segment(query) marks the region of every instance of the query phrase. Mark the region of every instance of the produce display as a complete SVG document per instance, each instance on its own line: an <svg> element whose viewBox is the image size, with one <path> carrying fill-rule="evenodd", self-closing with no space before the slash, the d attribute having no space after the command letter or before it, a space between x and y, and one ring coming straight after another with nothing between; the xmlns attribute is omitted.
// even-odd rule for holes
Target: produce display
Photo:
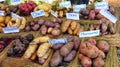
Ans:
<svg viewBox="0 0 120 67"><path fill-rule="evenodd" d="M79 58L80 62L83 66L84 67L92 67L90 66L96 67L100 67L98 66L103 67L105 66L105 61L107 52L108 52L110 47L109 43L103 40L99 40L98 42L94 39L91 38L89 39L88 40L81 43L80 46L79 51L80 49Z"/></svg>

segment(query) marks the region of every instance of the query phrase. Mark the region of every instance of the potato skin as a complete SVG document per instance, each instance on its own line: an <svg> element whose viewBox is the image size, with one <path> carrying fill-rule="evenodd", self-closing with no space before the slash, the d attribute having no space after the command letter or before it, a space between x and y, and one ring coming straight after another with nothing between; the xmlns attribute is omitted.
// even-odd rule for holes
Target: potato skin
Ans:
<svg viewBox="0 0 120 67"><path fill-rule="evenodd" d="M78 49L80 45L80 38L76 36L74 36L74 41L73 39L74 45L74 49L77 50L78 50Z"/></svg>
<svg viewBox="0 0 120 67"><path fill-rule="evenodd" d="M73 42L70 42L66 43L62 48L61 46L60 53L60 54L65 57L66 56L70 53L74 45L74 43Z"/></svg>
<svg viewBox="0 0 120 67"><path fill-rule="evenodd" d="M70 20L66 20L68 21L63 22L61 26L61 30L62 32L66 32L72 21Z"/></svg>
<svg viewBox="0 0 120 67"><path fill-rule="evenodd" d="M64 61L69 62L74 59L75 55L76 55L76 51L74 50L72 50L65 58L64 56Z"/></svg>
<svg viewBox="0 0 120 67"><path fill-rule="evenodd" d="M93 66L96 67L104 67L105 63L103 59L99 57L93 60Z"/></svg>
<svg viewBox="0 0 120 67"><path fill-rule="evenodd" d="M95 39L89 38L87 41L93 45L96 46L97 43Z"/></svg>
<svg viewBox="0 0 120 67"><path fill-rule="evenodd" d="M57 36L61 34L61 31L58 29L53 29L51 33L52 33L53 36Z"/></svg>
<svg viewBox="0 0 120 67"><path fill-rule="evenodd" d="M60 54L59 50L57 50L53 55L50 61L50 66L52 67L56 67L61 63L63 58L62 57Z"/></svg>

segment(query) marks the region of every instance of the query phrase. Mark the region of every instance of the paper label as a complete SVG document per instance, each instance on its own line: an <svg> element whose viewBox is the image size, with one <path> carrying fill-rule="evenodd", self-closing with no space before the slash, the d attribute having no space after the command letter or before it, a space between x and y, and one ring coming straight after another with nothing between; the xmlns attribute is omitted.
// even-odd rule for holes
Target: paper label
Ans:
<svg viewBox="0 0 120 67"><path fill-rule="evenodd" d="M96 36L100 35L100 30L95 30L91 31L88 31L80 32L79 37L89 37Z"/></svg>
<svg viewBox="0 0 120 67"><path fill-rule="evenodd" d="M65 38L61 38L59 39L53 39L49 40L49 43L52 44L60 44L67 43L67 39Z"/></svg>
<svg viewBox="0 0 120 67"><path fill-rule="evenodd" d="M12 33L19 32L19 29L16 27L8 27L10 28L7 27L5 28L3 28L3 32L6 33Z"/></svg>
<svg viewBox="0 0 120 67"><path fill-rule="evenodd" d="M31 12L32 17L35 18L42 16L46 15L45 14L44 10L37 10L39 11Z"/></svg>
<svg viewBox="0 0 120 67"><path fill-rule="evenodd" d="M58 17L58 15L52 10L51 9L51 13L54 17Z"/></svg>
<svg viewBox="0 0 120 67"><path fill-rule="evenodd" d="M71 6L71 2L69 1L64 1L60 3L59 2L59 6L67 8L70 8Z"/></svg>
<svg viewBox="0 0 120 67"><path fill-rule="evenodd" d="M80 12L80 10L86 8L86 4L81 4L79 5L74 5L73 7L73 11L76 12Z"/></svg>
<svg viewBox="0 0 120 67"><path fill-rule="evenodd" d="M4 2L6 0L0 0L0 2Z"/></svg>
<svg viewBox="0 0 120 67"><path fill-rule="evenodd" d="M95 4L95 9L109 9L108 2L98 2L96 3Z"/></svg>
<svg viewBox="0 0 120 67"><path fill-rule="evenodd" d="M21 20L23 18L18 15L14 13L12 13L12 18L17 18Z"/></svg>
<svg viewBox="0 0 120 67"><path fill-rule="evenodd" d="M117 22L117 18L108 11L106 10L100 10L100 14L102 15L111 21L111 22L116 23Z"/></svg>
<svg viewBox="0 0 120 67"><path fill-rule="evenodd" d="M69 19L75 20L79 20L79 13L66 13L66 18Z"/></svg>
<svg viewBox="0 0 120 67"><path fill-rule="evenodd" d="M16 5L21 3L23 1L19 0L10 0L10 2L12 5Z"/></svg>
<svg viewBox="0 0 120 67"><path fill-rule="evenodd" d="M4 11L1 11L0 9L0 16L4 16Z"/></svg>

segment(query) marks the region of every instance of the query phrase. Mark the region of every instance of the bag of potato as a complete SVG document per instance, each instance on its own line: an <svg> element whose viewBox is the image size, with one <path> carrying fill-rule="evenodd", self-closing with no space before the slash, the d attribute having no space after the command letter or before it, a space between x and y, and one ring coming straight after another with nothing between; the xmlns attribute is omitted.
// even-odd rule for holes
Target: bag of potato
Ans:
<svg viewBox="0 0 120 67"><path fill-rule="evenodd" d="M85 67L92 67L90 66L99 67L97 66L104 67L118 67L117 64L116 60L117 61L116 57L117 58L116 48L111 46L110 44L112 43L108 42L112 40L102 39L97 38L99 39L93 38L87 38L85 39L84 40L80 45L79 52L80 50L79 56L78 57L81 65ZM113 56L114 57L114 61L110 61L113 60Z"/></svg>

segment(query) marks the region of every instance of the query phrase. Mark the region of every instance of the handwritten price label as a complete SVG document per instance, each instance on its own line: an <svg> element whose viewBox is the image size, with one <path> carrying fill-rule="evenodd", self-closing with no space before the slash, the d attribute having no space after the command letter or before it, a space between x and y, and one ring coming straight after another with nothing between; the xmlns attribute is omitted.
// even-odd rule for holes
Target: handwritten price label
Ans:
<svg viewBox="0 0 120 67"><path fill-rule="evenodd" d="M106 10L100 10L100 14L101 14L112 22L115 23L117 22L117 18L108 11Z"/></svg>
<svg viewBox="0 0 120 67"><path fill-rule="evenodd" d="M82 4L80 5L75 5L73 6L73 10L74 12L78 12L82 9L86 8L86 4Z"/></svg>
<svg viewBox="0 0 120 67"><path fill-rule="evenodd" d="M67 43L67 39L66 38L62 38L60 39L53 39L49 40L49 43L52 44L60 44Z"/></svg>
<svg viewBox="0 0 120 67"><path fill-rule="evenodd" d="M64 1L58 4L62 7L69 8L71 7L71 2L69 1Z"/></svg>
<svg viewBox="0 0 120 67"><path fill-rule="evenodd" d="M5 28L3 28L3 32L6 33L12 33L19 32L19 29L16 27L8 27L10 28L7 27Z"/></svg>
<svg viewBox="0 0 120 67"><path fill-rule="evenodd" d="M75 20L79 20L79 14L77 13L66 13L66 18L69 19Z"/></svg>
<svg viewBox="0 0 120 67"><path fill-rule="evenodd" d="M98 2L96 3L95 4L95 9L109 9L108 2Z"/></svg>
<svg viewBox="0 0 120 67"><path fill-rule="evenodd" d="M80 32L79 37L89 37L96 36L100 35L100 30L96 30L92 31L88 31Z"/></svg>
<svg viewBox="0 0 120 67"><path fill-rule="evenodd" d="M35 18L42 16L46 15L45 14L44 10L37 10L39 11L31 12L32 17Z"/></svg>
<svg viewBox="0 0 120 67"><path fill-rule="evenodd" d="M1 11L0 9L0 16L4 16L4 11Z"/></svg>

